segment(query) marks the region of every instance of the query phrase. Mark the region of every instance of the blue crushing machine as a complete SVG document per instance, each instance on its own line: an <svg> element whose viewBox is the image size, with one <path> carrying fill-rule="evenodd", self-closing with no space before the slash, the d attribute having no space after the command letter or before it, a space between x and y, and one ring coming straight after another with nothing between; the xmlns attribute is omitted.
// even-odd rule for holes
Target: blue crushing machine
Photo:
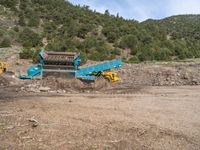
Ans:
<svg viewBox="0 0 200 150"><path fill-rule="evenodd" d="M81 57L80 52L76 53L70 52L47 52L43 50L42 49L39 55L40 55L40 64L39 64L35 66L30 66L28 70L26 75L19 75L20 80L21 79L29 79L38 78L53 77L72 78L76 78L88 80L93 80L99 77L97 74L101 74L106 71L110 71L112 69L116 68L120 68L123 64L121 60L120 59L116 59L109 61L104 62L99 64L86 67L83 68L79 67L81 62Z"/></svg>

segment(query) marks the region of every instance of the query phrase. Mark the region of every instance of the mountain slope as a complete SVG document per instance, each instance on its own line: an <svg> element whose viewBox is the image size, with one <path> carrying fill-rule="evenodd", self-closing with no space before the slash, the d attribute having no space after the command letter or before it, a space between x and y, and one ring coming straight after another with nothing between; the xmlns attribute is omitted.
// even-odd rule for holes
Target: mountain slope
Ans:
<svg viewBox="0 0 200 150"><path fill-rule="evenodd" d="M63 0L2 0L0 3L0 14L1 18L0 23L0 47L6 47L10 45L22 45L24 48L21 54L21 57L26 58L37 56L36 48L43 47L48 50L61 51L68 51L81 50L83 59L100 60L111 59L117 57L122 57L125 61L135 62L149 60L165 60L180 59L200 57L200 15L190 15L174 16L158 21L150 20L140 23L134 20L126 20L120 17L111 15L106 11L104 15L90 10L88 6L81 7L79 6L74 6L70 3Z"/></svg>

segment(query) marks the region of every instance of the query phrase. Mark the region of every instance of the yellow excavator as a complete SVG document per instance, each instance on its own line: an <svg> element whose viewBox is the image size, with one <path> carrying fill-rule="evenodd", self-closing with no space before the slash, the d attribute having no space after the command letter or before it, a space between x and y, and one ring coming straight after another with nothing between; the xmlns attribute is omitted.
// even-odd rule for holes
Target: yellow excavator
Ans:
<svg viewBox="0 0 200 150"><path fill-rule="evenodd" d="M100 77L99 76L105 77L104 78L111 82L115 82L119 81L119 78L117 73L115 72L109 72L103 71L101 72L93 72L92 75Z"/></svg>
<svg viewBox="0 0 200 150"><path fill-rule="evenodd" d="M0 61L0 74L3 74L1 73L6 72L7 68L8 68L8 64L5 62Z"/></svg>
<svg viewBox="0 0 200 150"><path fill-rule="evenodd" d="M119 78L117 73L115 72L102 72L101 75L105 78L112 82L115 82L119 81Z"/></svg>

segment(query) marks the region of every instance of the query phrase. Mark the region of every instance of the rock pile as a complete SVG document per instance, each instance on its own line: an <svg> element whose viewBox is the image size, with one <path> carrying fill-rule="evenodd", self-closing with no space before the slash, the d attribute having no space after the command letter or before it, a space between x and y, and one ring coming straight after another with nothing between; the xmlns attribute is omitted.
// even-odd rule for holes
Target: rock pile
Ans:
<svg viewBox="0 0 200 150"><path fill-rule="evenodd" d="M119 70L119 74L121 79L121 83L126 84L133 85L137 85L158 86L172 86L193 85L200 85L200 64L188 65L187 64L183 65L172 65L167 66L159 65L141 64L137 64L133 65L129 64L125 64L121 70Z"/></svg>
<svg viewBox="0 0 200 150"><path fill-rule="evenodd" d="M0 76L0 86L8 86L9 85L9 81L7 79L2 76Z"/></svg>
<svg viewBox="0 0 200 150"><path fill-rule="evenodd" d="M25 85L21 87L21 91L24 92L38 93L45 92L58 93L62 93L60 94L65 93L66 93L66 90L57 89L57 90L51 88L47 86L43 86L39 81L35 81L35 83L33 82L29 84Z"/></svg>

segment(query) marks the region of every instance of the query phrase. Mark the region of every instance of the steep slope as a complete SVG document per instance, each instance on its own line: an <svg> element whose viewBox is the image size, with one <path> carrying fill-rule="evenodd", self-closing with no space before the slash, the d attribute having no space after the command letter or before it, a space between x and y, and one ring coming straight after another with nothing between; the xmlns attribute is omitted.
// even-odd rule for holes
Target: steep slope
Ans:
<svg viewBox="0 0 200 150"><path fill-rule="evenodd" d="M83 59L100 60L111 59L117 57L122 57L125 61L134 62L149 60L165 60L180 59L200 57L200 28L199 15L192 15L174 16L158 21L150 20L140 23L134 20L126 20L120 17L111 15L106 11L104 15L90 10L88 6L81 7L79 6L74 6L70 3L63 0L2 0L0 3L0 15L1 17L0 24L2 24L0 28L0 47L7 47L11 45L22 45L24 48L21 53L21 58L36 58L39 47L44 47L48 50L61 51L66 51L81 50Z"/></svg>
<svg viewBox="0 0 200 150"><path fill-rule="evenodd" d="M176 38L195 39L199 40L200 38L200 15L181 15L177 16L173 16L162 20L155 21L157 20L148 20L144 22L143 23L143 24L152 26L156 26L156 25L163 29L167 31L167 33L173 36L177 36L173 38Z"/></svg>

